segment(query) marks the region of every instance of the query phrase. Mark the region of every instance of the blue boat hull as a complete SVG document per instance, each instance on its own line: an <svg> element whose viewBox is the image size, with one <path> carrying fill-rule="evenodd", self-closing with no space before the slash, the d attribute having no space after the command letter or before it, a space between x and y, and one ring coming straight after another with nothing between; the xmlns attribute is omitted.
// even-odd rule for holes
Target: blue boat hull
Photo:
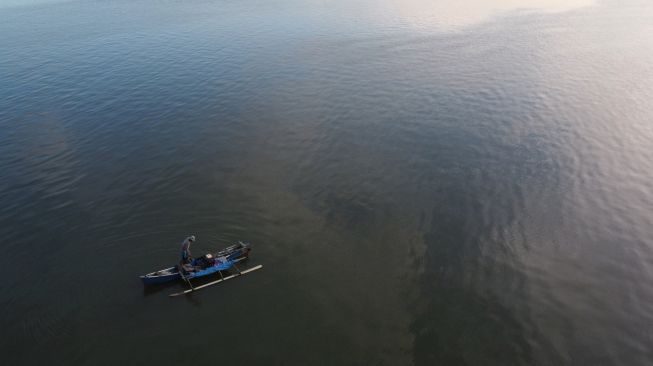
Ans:
<svg viewBox="0 0 653 366"><path fill-rule="evenodd" d="M181 279L181 277L178 272L177 272L167 275L155 276L151 276L145 275L140 277L144 285L152 285L161 284L174 281L180 279Z"/></svg>

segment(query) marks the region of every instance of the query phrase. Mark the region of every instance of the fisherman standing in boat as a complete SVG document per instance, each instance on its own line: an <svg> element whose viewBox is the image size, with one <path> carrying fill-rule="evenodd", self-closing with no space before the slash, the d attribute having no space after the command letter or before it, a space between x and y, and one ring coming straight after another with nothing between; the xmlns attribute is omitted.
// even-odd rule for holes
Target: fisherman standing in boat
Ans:
<svg viewBox="0 0 653 366"><path fill-rule="evenodd" d="M185 239L181 246L181 261L182 265L190 262L191 256L190 247L191 243L195 241L196 239L194 235L191 235Z"/></svg>

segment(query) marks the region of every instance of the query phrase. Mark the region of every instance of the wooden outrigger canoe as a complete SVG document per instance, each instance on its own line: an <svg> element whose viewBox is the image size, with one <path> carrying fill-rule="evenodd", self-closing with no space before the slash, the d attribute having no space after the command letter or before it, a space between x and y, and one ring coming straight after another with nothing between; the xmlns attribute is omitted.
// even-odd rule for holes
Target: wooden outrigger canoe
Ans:
<svg viewBox="0 0 653 366"><path fill-rule="evenodd" d="M190 265L185 265L181 269L179 265L146 274L140 277L144 285L151 285L165 283L181 279L188 283L191 289L178 293L172 294L169 296L176 296L204 288L242 275L262 268L262 264L242 271L235 264L246 259L247 259L251 250L251 246L247 243L240 242L214 254L210 253L193 260ZM194 278L204 277L217 273L220 275L220 279L194 288L190 281ZM233 266L239 273L229 275L225 277L221 271L230 270Z"/></svg>

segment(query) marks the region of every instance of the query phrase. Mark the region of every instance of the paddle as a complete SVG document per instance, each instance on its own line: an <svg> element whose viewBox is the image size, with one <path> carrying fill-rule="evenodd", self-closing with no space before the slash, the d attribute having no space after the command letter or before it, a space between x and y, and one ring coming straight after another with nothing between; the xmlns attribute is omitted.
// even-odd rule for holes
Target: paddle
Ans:
<svg viewBox="0 0 653 366"><path fill-rule="evenodd" d="M183 271L184 271L183 267L183 263L180 263L180 267L179 271L181 278L187 282L191 289L192 290L194 290L194 288L190 282L190 280L184 275Z"/></svg>

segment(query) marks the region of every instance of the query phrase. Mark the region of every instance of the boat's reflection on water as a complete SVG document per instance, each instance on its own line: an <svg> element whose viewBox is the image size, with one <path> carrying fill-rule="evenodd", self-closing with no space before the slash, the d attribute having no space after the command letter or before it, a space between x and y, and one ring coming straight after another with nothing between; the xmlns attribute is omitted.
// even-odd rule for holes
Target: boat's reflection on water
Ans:
<svg viewBox="0 0 653 366"><path fill-rule="evenodd" d="M161 292L165 289L170 289L171 291L173 287L179 286L180 285L176 282L171 282L169 283L158 284L156 285L143 286L143 296L146 297Z"/></svg>

